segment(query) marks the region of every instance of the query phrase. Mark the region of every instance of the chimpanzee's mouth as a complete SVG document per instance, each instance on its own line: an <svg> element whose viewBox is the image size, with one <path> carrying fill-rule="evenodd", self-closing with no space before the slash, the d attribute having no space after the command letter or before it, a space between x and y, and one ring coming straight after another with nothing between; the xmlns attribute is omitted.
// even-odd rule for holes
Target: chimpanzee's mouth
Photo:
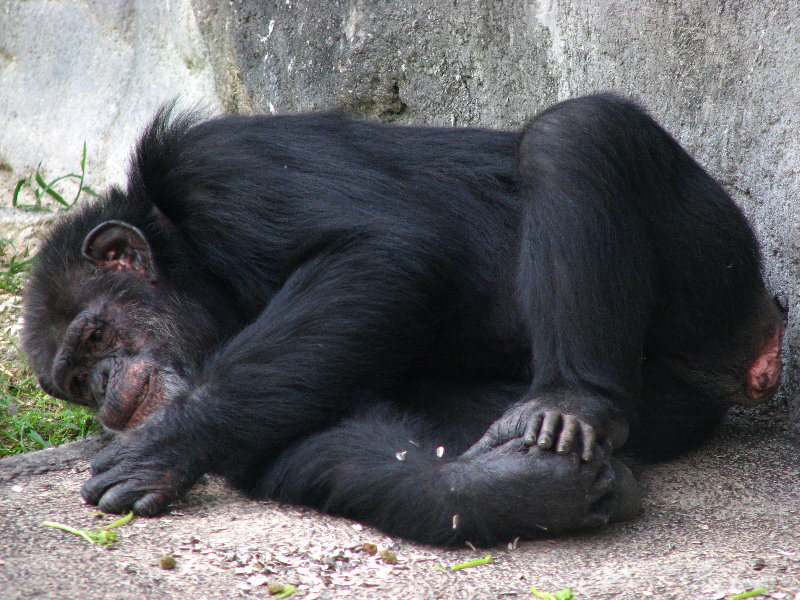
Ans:
<svg viewBox="0 0 800 600"><path fill-rule="evenodd" d="M155 395L151 393L155 377L152 373L145 382L140 395L137 406L124 427L126 429L132 429L137 427L145 421L156 408L152 401Z"/></svg>
<svg viewBox="0 0 800 600"><path fill-rule="evenodd" d="M98 417L102 424L110 429L118 431L135 428L141 424L152 411L148 408L151 404L152 392L154 388L155 371L149 367L129 369L121 382L108 382L111 390L107 395L98 412Z"/></svg>

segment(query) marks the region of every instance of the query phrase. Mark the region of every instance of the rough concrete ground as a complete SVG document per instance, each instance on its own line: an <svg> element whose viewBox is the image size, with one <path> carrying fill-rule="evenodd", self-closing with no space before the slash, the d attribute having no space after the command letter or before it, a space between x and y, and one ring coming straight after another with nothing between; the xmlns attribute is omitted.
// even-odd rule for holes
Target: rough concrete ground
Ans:
<svg viewBox="0 0 800 600"><path fill-rule="evenodd" d="M708 446L678 461L643 468L640 476L645 492L644 514L638 519L589 534L519 543L516 548L440 550L389 538L370 528L305 509L243 499L216 480L207 479L167 516L153 519L138 518L120 529L121 539L110 549L91 545L75 535L40 526L44 519L90 529L111 521L80 501L79 492L89 461L100 443L95 439L0 461L0 599L200 599L269 598L268 582L299 584L298 598L401 598L405 599L462 598L531 598L530 585L552 592L571 587L579 600L652 598L717 599L763 587L770 598L800 599L800 459L795 442L779 427L738 417L730 418L719 436ZM367 542L395 552L398 564L390 564L362 549ZM495 563L454 572L446 567L485 556L490 551ZM165 552L178 561L175 570L162 570L158 561Z"/></svg>

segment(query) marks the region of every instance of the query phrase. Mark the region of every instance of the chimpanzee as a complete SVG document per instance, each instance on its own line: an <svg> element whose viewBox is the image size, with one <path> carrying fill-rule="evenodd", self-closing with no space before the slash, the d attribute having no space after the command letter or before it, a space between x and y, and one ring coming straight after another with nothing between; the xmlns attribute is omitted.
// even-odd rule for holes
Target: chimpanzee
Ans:
<svg viewBox="0 0 800 600"><path fill-rule="evenodd" d="M66 214L44 241L27 290L24 347L45 391L65 400L98 408L101 423L124 434L96 457L82 496L105 511L158 515L206 473L218 473L251 496L301 504L377 526L390 534L433 544L489 544L598 526L637 514L640 492L620 453L665 458L706 440L730 404L756 405L772 395L780 380L784 314L764 289L757 241L741 212L719 185L635 103L608 94L563 101L535 117L520 134L502 131L385 126L331 114L221 117L206 121L168 107L160 111L139 141L126 186Z"/></svg>

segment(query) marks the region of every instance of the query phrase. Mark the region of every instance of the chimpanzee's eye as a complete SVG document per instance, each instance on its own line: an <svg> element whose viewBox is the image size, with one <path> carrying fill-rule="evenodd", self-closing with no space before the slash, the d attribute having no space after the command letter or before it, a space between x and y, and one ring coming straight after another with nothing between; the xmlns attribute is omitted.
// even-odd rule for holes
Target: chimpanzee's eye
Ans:
<svg viewBox="0 0 800 600"><path fill-rule="evenodd" d="M74 375L70 384L71 390L73 393L77 393L81 391L84 387L86 383L87 379L87 373L83 372Z"/></svg>
<svg viewBox="0 0 800 600"><path fill-rule="evenodd" d="M97 327L92 333L89 338L89 340L93 343L99 343L103 338L103 332L102 328Z"/></svg>

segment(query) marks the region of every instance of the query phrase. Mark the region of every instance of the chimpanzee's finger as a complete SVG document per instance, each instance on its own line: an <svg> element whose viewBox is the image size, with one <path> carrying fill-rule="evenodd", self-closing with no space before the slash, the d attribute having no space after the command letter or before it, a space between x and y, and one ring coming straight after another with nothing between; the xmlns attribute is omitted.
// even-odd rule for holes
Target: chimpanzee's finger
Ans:
<svg viewBox="0 0 800 600"><path fill-rule="evenodd" d="M133 507L135 502L141 498L146 492L133 482L126 481L108 489L102 496L97 504L99 509L104 512L111 513L122 513L130 511Z"/></svg>
<svg viewBox="0 0 800 600"><path fill-rule="evenodd" d="M150 492L138 499L133 505L133 510L137 515L146 516L155 516L165 511L169 504L169 499L163 492Z"/></svg>
<svg viewBox="0 0 800 600"><path fill-rule="evenodd" d="M544 417L540 432L538 437L537 444L540 448L547 449L551 448L557 436L557 431L559 430L562 418L560 411L546 411Z"/></svg>
<svg viewBox="0 0 800 600"><path fill-rule="evenodd" d="M88 481L84 483L81 489L81 497L88 503L97 505L107 490L120 482L121 478L111 476L106 472L92 477Z"/></svg>
<svg viewBox="0 0 800 600"><path fill-rule="evenodd" d="M498 439L493 434L488 433L483 436L474 444L463 453L462 453L461 457L465 459L471 459L490 451L499 445Z"/></svg>
<svg viewBox="0 0 800 600"><path fill-rule="evenodd" d="M583 442L582 460L585 462L590 462L593 456L596 443L596 433L594 427L582 421L580 421L581 434Z"/></svg>
<svg viewBox="0 0 800 600"><path fill-rule="evenodd" d="M101 451L94 457L91 463L90 469L91 475L98 475L110 469L119 461L120 447L118 444L112 444Z"/></svg>
<svg viewBox="0 0 800 600"><path fill-rule="evenodd" d="M567 453L573 448L578 437L578 433L580 429L580 425L578 419L572 415L563 415L562 419L563 423L556 450L558 453L563 454Z"/></svg>
<svg viewBox="0 0 800 600"><path fill-rule="evenodd" d="M522 438L524 443L529 446L536 445L544 417L542 413L537 413L527 421Z"/></svg>

